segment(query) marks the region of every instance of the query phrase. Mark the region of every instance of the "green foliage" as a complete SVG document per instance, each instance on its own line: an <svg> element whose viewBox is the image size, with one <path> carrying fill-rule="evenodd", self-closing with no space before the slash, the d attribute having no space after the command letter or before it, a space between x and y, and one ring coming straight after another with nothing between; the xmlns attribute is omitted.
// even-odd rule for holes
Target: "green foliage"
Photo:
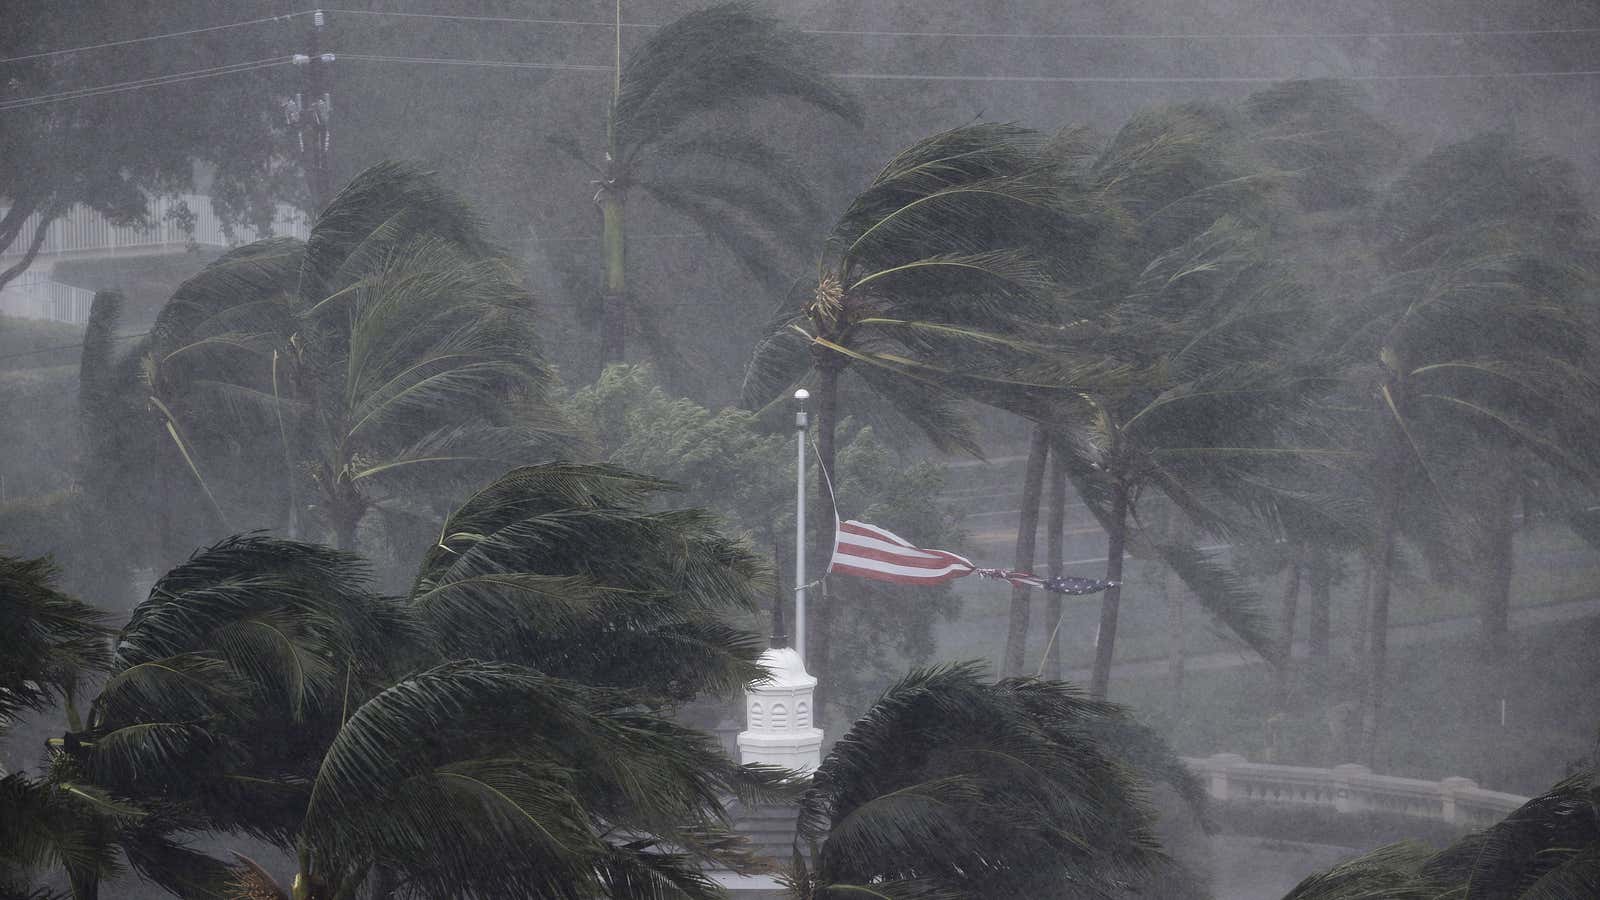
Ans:
<svg viewBox="0 0 1600 900"><path fill-rule="evenodd" d="M352 546L369 511L381 509L404 551L419 522L431 527L435 510L450 494L561 443L543 392L552 378L539 356L530 299L507 264L494 256L470 210L428 175L408 166L387 162L364 171L333 199L304 244L288 239L261 241L232 251L180 286L158 318L145 347L135 353L142 371L137 380L121 375L122 393L145 391L159 437L146 462L198 487L216 522L279 526L285 512L292 530L314 514L341 545ZM149 419L142 402L113 421Z"/></svg>
<svg viewBox="0 0 1600 900"><path fill-rule="evenodd" d="M1600 883L1600 817L1596 813L1595 774L1588 771L1560 782L1545 794L1536 797L1490 828L1470 835L1432 855L1416 845L1397 845L1375 851L1306 879L1284 900L1347 900L1375 896L1422 900L1569 900L1593 896Z"/></svg>
<svg viewBox="0 0 1600 900"><path fill-rule="evenodd" d="M713 413L688 399L673 400L653 382L648 369L611 365L595 384L577 391L568 405L569 418L586 431L609 462L655 473L680 485L686 501L707 507L772 554L785 603L793 551L795 450L793 440L765 433L757 415L732 408ZM860 710L909 663L923 664L935 654L933 626L956 615L959 602L950 586L914 587L851 579L829 579L826 590L839 601L841 661L830 676L830 689L845 711ZM875 429L847 421L842 426L836 472L839 517L860 518L890 529L924 546L958 547L964 538L956 514L938 500L946 482L942 467L927 461L909 463L878 438Z"/></svg>
<svg viewBox="0 0 1600 900"><path fill-rule="evenodd" d="M526 665L548 674L584 683L625 689L655 705L684 701L706 692L729 696L762 674L755 661L766 647L759 637L735 630L730 624L753 613L770 573L742 544L719 534L712 518L699 510L646 511L644 501L668 485L612 467L553 464L514 470L471 497L446 520L435 546L425 556L409 604L438 640L446 659L493 659Z"/></svg>
<svg viewBox="0 0 1600 900"><path fill-rule="evenodd" d="M1118 707L1089 700L1068 685L1020 678L985 684L978 668L968 664L912 672L896 684L833 746L801 800L800 837L817 847L814 876L800 861L794 880L805 897L841 896L857 891L892 897L1046 897L1115 892L1146 872L1158 858L1134 771L1123 764L1104 727L1123 715Z"/></svg>
<svg viewBox="0 0 1600 900"><path fill-rule="evenodd" d="M55 588L57 573L51 561L0 555L0 727L23 710L45 710L56 698L70 695L81 680L106 669L110 662L104 614Z"/></svg>
<svg viewBox="0 0 1600 900"><path fill-rule="evenodd" d="M670 485L614 467L553 464L514 470L476 493L447 518L406 602L373 594L366 564L341 550L259 536L229 537L164 575L118 635L110 670L86 724L53 741L53 768L46 781L7 781L4 787L61 829L16 837L18 867L66 862L74 880L88 886L115 873L118 851L133 869L179 895L217 896L228 882L280 893L257 867L232 868L181 845L183 831L248 834L297 853L302 884L317 898L346 897L378 870L408 893L587 897L718 896L702 866L745 869L752 863L728 827L726 801L771 797L783 773L729 762L712 738L667 719L671 706L704 691L728 692L760 676L761 639L726 625L728 616L751 611L766 573L760 563L698 510L648 511L643 503Z"/></svg>
<svg viewBox="0 0 1600 900"><path fill-rule="evenodd" d="M679 486L687 503L715 510L736 528L769 546L792 534L794 466L792 442L764 433L753 413L730 408L714 412L686 398L672 399L655 381L649 369L633 366L608 366L594 384L576 391L567 406L570 419L585 430L602 458L635 471L652 473Z"/></svg>
<svg viewBox="0 0 1600 900"><path fill-rule="evenodd" d="M0 246L28 246L38 233L21 231L27 217L36 212L46 225L80 203L120 225L151 224L147 196L190 189L200 171L208 175L214 212L225 222L268 233L279 201L302 197L291 141L277 99L294 92L288 66L252 72L249 77L190 80L188 89L102 92L7 110L7 126L0 136L0 201L10 212L0 219ZM179 0L151 13L113 2L93 2L77 7L75 16L15 16L0 39L0 58L8 58L3 99L15 100L216 67L221 59L233 62L279 58L293 20L261 28L194 33L154 55L112 49L62 55L38 51L123 40L129 36L179 30L207 19L213 8L196 0ZM0 286L27 268L27 259L0 272Z"/></svg>

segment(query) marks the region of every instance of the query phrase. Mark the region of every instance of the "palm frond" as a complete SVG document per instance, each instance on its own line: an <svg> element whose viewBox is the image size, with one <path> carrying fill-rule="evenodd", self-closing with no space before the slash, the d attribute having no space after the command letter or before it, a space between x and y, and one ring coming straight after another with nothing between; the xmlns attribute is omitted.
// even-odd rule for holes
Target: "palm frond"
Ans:
<svg viewBox="0 0 1600 900"><path fill-rule="evenodd" d="M621 73L618 92L610 112L614 151L627 160L642 148L661 139L693 115L734 104L772 98L792 98L852 122L859 119L859 107L851 97L833 85L817 64L817 55L809 40L743 3L727 3L687 14L658 30L629 57Z"/></svg>
<svg viewBox="0 0 1600 900"><path fill-rule="evenodd" d="M1159 544L1156 548L1162 559L1182 580L1203 608L1228 630L1269 661L1276 661L1278 649L1260 598L1248 585L1248 581L1229 569L1216 563L1204 553L1193 546L1178 544Z"/></svg>
<svg viewBox="0 0 1600 900"><path fill-rule="evenodd" d="M73 689L78 680L109 668L112 661L107 642L110 631L102 624L106 615L56 589L57 570L49 558L30 559L0 555L0 649L0 721L9 719L24 709L43 710L56 698Z"/></svg>
<svg viewBox="0 0 1600 900"><path fill-rule="evenodd" d="M1382 897L1394 900L1422 900L1438 896L1418 876L1418 871L1427 854L1427 848L1413 843L1403 843L1382 848L1341 863L1328 871L1310 876L1303 880L1286 896L1284 900L1360 900L1364 898Z"/></svg>

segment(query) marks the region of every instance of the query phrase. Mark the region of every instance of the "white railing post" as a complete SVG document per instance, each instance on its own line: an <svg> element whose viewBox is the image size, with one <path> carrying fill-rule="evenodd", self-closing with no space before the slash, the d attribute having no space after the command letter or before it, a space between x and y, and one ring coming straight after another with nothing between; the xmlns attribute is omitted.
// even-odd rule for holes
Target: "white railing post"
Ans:
<svg viewBox="0 0 1600 900"><path fill-rule="evenodd" d="M1368 767L1357 764L1342 764L1332 768L1334 784L1334 806L1339 813L1346 813L1364 810L1368 805L1368 799L1365 795L1365 786L1357 787L1356 782L1372 774Z"/></svg>
<svg viewBox="0 0 1600 900"><path fill-rule="evenodd" d="M1441 818L1445 823L1455 824L1463 818L1457 804L1460 795L1469 791L1476 790L1478 786L1473 780L1462 777L1453 776L1442 779L1439 784L1441 799Z"/></svg>
<svg viewBox="0 0 1600 900"><path fill-rule="evenodd" d="M1229 780L1229 771L1234 767L1248 762L1243 756L1231 753L1217 753L1205 760L1205 767L1209 774L1209 794L1215 800L1226 801L1230 799L1231 791Z"/></svg>

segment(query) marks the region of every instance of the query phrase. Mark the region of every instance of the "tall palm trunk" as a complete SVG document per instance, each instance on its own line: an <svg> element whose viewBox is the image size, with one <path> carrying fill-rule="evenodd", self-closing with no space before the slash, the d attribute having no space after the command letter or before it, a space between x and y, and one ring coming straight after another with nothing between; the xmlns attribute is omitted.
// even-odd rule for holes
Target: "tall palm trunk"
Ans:
<svg viewBox="0 0 1600 900"><path fill-rule="evenodd" d="M624 216L625 196L622 190L608 183L601 191L598 198L602 219L602 231L604 278L601 315L601 355L603 364L619 363L625 360L626 345L627 291L625 263L625 223Z"/></svg>
<svg viewBox="0 0 1600 900"><path fill-rule="evenodd" d="M1051 478L1049 490L1049 518L1047 524L1047 561L1049 574L1052 578L1064 575L1064 549L1068 476L1066 455L1058 452L1051 460ZM1055 640L1050 640L1046 658L1043 662L1043 670L1048 680L1059 681L1062 677L1062 647L1058 632L1063 614L1063 599L1061 593L1049 592L1046 598L1046 621Z"/></svg>
<svg viewBox="0 0 1600 900"><path fill-rule="evenodd" d="M1103 700L1107 695L1112 666L1119 609L1129 501L1129 487L1118 472L1112 483L1112 505L1109 521L1106 575L1105 580L1113 584L1102 594L1102 607L1090 688L1091 697Z"/></svg>
<svg viewBox="0 0 1600 900"><path fill-rule="evenodd" d="M1279 649L1280 659L1275 675L1276 679L1275 706L1278 711L1284 711L1288 707L1294 638L1303 569L1301 559L1297 551L1296 559L1290 564L1286 576L1280 619Z"/></svg>
<svg viewBox="0 0 1600 900"><path fill-rule="evenodd" d="M1374 560L1365 552L1360 555L1362 564L1361 575L1357 596L1356 630L1350 653L1354 660L1365 660L1370 650L1370 634L1373 573L1375 566Z"/></svg>
<svg viewBox="0 0 1600 900"><path fill-rule="evenodd" d="M1484 568L1480 598L1481 636L1484 651L1492 664L1503 664L1508 656L1510 645L1509 611L1511 582L1514 566L1514 515L1517 496L1510 476L1502 475L1494 479L1483 563Z"/></svg>
<svg viewBox="0 0 1600 900"><path fill-rule="evenodd" d="M1370 573L1370 582L1367 669L1362 713L1361 758L1370 767L1376 762L1377 735L1385 694L1387 671L1387 638L1392 577L1395 558L1399 495L1396 479L1391 477L1378 499L1377 543L1374 549Z"/></svg>
<svg viewBox="0 0 1600 900"><path fill-rule="evenodd" d="M1043 426L1035 426L1025 470L1018 530L1016 539L1014 568L1020 571L1031 571L1034 565L1040 508L1043 490L1045 468L1049 453L1048 436ZM1021 675L1023 670L1031 615L1031 588L1013 585L1009 614L1009 625L1003 660L1003 673L1008 676Z"/></svg>
<svg viewBox="0 0 1600 900"><path fill-rule="evenodd" d="M807 571L821 577L833 544L836 513L830 484L835 465L839 378L845 361L831 351L820 351L816 360L819 377L817 396L817 425L816 444L819 476L815 486L817 501L814 513L808 517L813 527L813 539ZM815 699L818 716L822 714L828 691L834 599L822 591L808 591L807 645L809 658L806 668L819 679Z"/></svg>
<svg viewBox="0 0 1600 900"><path fill-rule="evenodd" d="M1186 676L1186 642L1185 625L1186 587L1170 568L1161 578L1162 593L1167 603L1169 703L1176 720L1184 710L1183 699Z"/></svg>
<svg viewBox="0 0 1600 900"><path fill-rule="evenodd" d="M1317 549L1312 551L1307 570L1309 593L1309 611L1308 633L1309 655L1319 683L1325 678L1330 654L1331 632L1331 590L1332 574L1327 550Z"/></svg>

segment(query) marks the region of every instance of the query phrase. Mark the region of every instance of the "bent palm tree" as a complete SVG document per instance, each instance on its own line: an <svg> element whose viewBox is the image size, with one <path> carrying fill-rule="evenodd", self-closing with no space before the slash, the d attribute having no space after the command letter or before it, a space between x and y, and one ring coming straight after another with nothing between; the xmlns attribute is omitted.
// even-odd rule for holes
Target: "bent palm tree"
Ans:
<svg viewBox="0 0 1600 900"><path fill-rule="evenodd" d="M749 862L727 823L726 798L766 796L780 773L732 764L709 736L670 722L664 709L702 690L730 690L759 675L760 640L726 624L726 615L754 610L763 572L741 544L721 537L699 512L641 510L641 501L666 485L610 467L545 466L517 470L479 492L449 518L407 604L371 594L366 567L349 554L314 545L256 537L228 539L162 577L119 637L117 655L88 727L57 741L64 757L110 795L135 801L141 817L109 831L135 867L188 892L237 876L266 892L288 895L257 870L239 873L172 843L173 831L199 830L254 834L296 855L298 898L346 898L370 879L379 893L592 897L720 896L700 866L743 869Z"/></svg>
<svg viewBox="0 0 1600 900"><path fill-rule="evenodd" d="M648 511L644 504L672 485L609 465L548 464L515 469L473 495L447 518L434 546L426 553L409 599L410 608L438 639L445 657L489 659L529 666L547 674L588 684L628 690L658 706L687 700L707 692L730 695L762 674L757 663L766 641L732 627L735 621L753 616L767 593L769 574L747 547L718 533L713 517L701 510Z"/></svg>
<svg viewBox="0 0 1600 900"><path fill-rule="evenodd" d="M1583 300L1594 276L1575 264L1575 242L1591 232L1566 172L1549 161L1528 156L1503 136L1487 135L1441 149L1413 166L1395 187L1383 214L1385 276L1376 289L1351 311L1334 356L1347 362L1346 377L1368 398L1367 415L1376 434L1371 477L1378 502L1372 531L1369 651L1363 712L1363 754L1372 757L1384 699L1390 593L1401 527L1422 503L1457 528L1468 521L1463 501L1438 474L1468 461L1459 448L1478 445L1495 468L1543 468L1591 485L1600 479L1600 465L1585 434L1593 433L1595 318ZM1492 473L1494 516L1506 525L1516 488L1503 473ZM1497 562L1509 573L1509 534L1502 531ZM1476 177L1484 168L1498 172L1494 180Z"/></svg>
<svg viewBox="0 0 1600 900"><path fill-rule="evenodd" d="M1036 343L1024 331L1058 321L1060 263L1047 263L1042 248L1083 244L1101 228L1099 208L1072 192L1060 190L1061 167L1044 136L1012 125L974 125L938 134L903 150L852 202L830 232L812 297L785 317L755 352L744 390L749 401L764 405L815 373L820 507L831 509L828 481L834 470L840 379L848 368L923 431L937 448L977 452L975 438L957 410L955 388L996 387L987 374ZM818 602L810 643L818 666L828 671L830 602ZM819 515L819 547L831 544L831 517Z"/></svg>
<svg viewBox="0 0 1600 900"><path fill-rule="evenodd" d="M1600 889L1600 815L1595 814L1600 797L1593 770L1565 779L1543 795L1534 798L1489 828L1469 835L1432 855L1422 846L1402 844L1375 851L1303 880L1284 900L1347 900L1378 896L1400 900L1554 900L1595 896Z"/></svg>
<svg viewBox="0 0 1600 900"><path fill-rule="evenodd" d="M629 291L627 279L625 205L629 191L637 186L668 210L690 219L771 287L783 279L782 271L771 262L774 249L806 244L800 224L818 216L809 194L789 172L786 157L753 133L723 125L693 133L687 125L699 116L737 109L752 100L793 99L852 122L860 121L856 102L828 80L805 38L740 3L729 3L688 14L657 31L623 63L618 33L618 70L607 114L606 149L595 200L601 212L604 277L601 316L601 355L604 363L623 362L630 319L642 313ZM736 179L704 172L706 165L735 167ZM561 144L581 160L581 151L567 141ZM754 235L761 231L772 235L768 241Z"/></svg>
<svg viewBox="0 0 1600 900"><path fill-rule="evenodd" d="M1125 721L1119 707L1086 699L1069 685L1021 679L984 683L976 665L965 664L912 672L895 685L835 744L802 797L798 839L811 843L811 865L797 852L790 879L799 897L810 898L856 895L898 898L1110 895L1139 880L1159 859L1139 785L1141 777L1171 781L1194 806L1203 805L1203 791L1159 740Z"/></svg>
<svg viewBox="0 0 1600 900"><path fill-rule="evenodd" d="M544 393L552 377L539 356L530 299L507 264L494 256L471 212L430 177L407 166L386 163L364 171L333 199L304 243L287 239L247 244L181 285L156 322L144 360L151 405L225 524L229 518L217 496L234 485L261 484L261 473L276 470L291 505L291 532L303 506L313 508L340 548L354 548L361 521L374 509L401 517L417 511L444 488L470 485L551 445L553 416Z"/></svg>

